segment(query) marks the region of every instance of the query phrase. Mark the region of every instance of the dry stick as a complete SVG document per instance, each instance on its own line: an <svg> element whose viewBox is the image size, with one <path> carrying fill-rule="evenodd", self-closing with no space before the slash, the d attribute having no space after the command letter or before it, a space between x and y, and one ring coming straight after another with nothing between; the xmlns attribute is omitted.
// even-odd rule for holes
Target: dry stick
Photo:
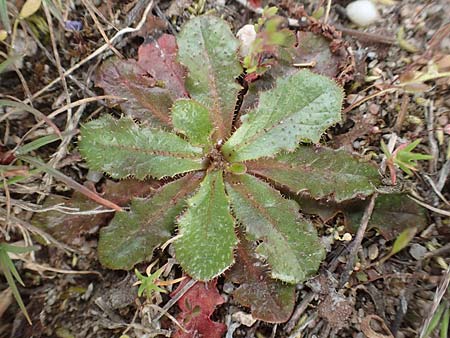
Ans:
<svg viewBox="0 0 450 338"><path fill-rule="evenodd" d="M57 180L61 181L74 190L78 191L84 195L97 203L102 205L108 208L114 209L116 211L124 211L121 207L114 203L110 201L105 199L95 192L82 185L54 168L30 156L20 156L19 158L33 165L38 168L42 168L46 172L54 176Z"/></svg>
<svg viewBox="0 0 450 338"><path fill-rule="evenodd" d="M72 248L63 243L60 242L50 235L41 229L21 219L11 215L10 217L11 221L22 227L23 227L32 233L34 233L42 237L47 244L51 243L60 249L66 252L83 253L80 251ZM0 208L0 215L6 216L6 211Z"/></svg>
<svg viewBox="0 0 450 338"><path fill-rule="evenodd" d="M49 52L43 45L39 39L32 33L28 26L24 26L27 31L33 38L35 42L41 50L46 56L53 65L57 67L56 62L53 57ZM68 76L70 80L72 80L76 86L77 86L83 91L91 96L96 96L96 94L88 88L75 77L73 75L69 74ZM105 101L99 100L99 104L106 105ZM62 66L62 71L66 73L66 71Z"/></svg>
<svg viewBox="0 0 450 338"><path fill-rule="evenodd" d="M73 102L69 105L64 106L56 110L47 116L41 113L45 117L45 121L47 124L54 125L51 119L70 108L72 108L86 104L91 102L95 102L100 101L104 99L113 99L126 100L126 99L111 95L100 95L102 96L97 96L86 98ZM44 121L39 121L28 131L27 131L18 144L19 145L24 141L27 136L40 127L44 124ZM61 134L58 129L55 129L59 132L58 135L62 135Z"/></svg>
<svg viewBox="0 0 450 338"><path fill-rule="evenodd" d="M364 32L358 30L346 28L342 26L338 25L335 25L335 28L345 34L353 36L359 40L366 42L369 42L385 44L391 45L396 44L396 39L391 37L372 33Z"/></svg>
<svg viewBox="0 0 450 338"><path fill-rule="evenodd" d="M55 35L53 28L52 18L49 10L46 3L44 1L43 7L46 17L48 25L53 52L55 61L57 68L58 73L61 79L65 95L67 106L70 106L71 102L71 95L70 95L66 79L64 75L62 68L57 45ZM66 155L67 151L67 140L71 140L71 136L67 137L63 137L63 140L59 146L57 151L52 158L49 163L51 166L56 167L57 163ZM72 115L72 110L70 107L67 111L66 122L66 127L65 131L68 131L71 123ZM43 178L44 186L47 187L51 185L52 181L52 176L47 173Z"/></svg>
<svg viewBox="0 0 450 338"><path fill-rule="evenodd" d="M147 6L145 10L141 19L135 28L127 27L122 29L118 32L110 39L110 43L114 43L119 38L123 35L128 33L132 33L140 30L145 23L147 17L153 6L154 1L151 0ZM79 68L86 63L99 55L105 51L109 48L109 44L104 44L87 57L76 64L64 72L62 76L67 76ZM60 76L52 81L40 90L32 95L32 99L35 99L48 90L55 84L61 80ZM28 99L23 102L26 103L31 102Z"/></svg>
<svg viewBox="0 0 450 338"><path fill-rule="evenodd" d="M89 0L82 0L83 3L87 9L95 24L103 38L110 48L118 57L122 59L124 58L122 54L114 47L106 34L98 19L97 18L95 11L94 12L93 7Z"/></svg>
<svg viewBox="0 0 450 338"><path fill-rule="evenodd" d="M47 20L52 47L55 60L59 76L61 81L63 85L64 93L65 91L67 105L70 105L71 101L66 80L63 72L56 42L55 34L54 34L51 14L50 13L45 2L44 1L43 6L44 10ZM68 109L68 113L67 120L69 122L71 114L71 109Z"/></svg>
<svg viewBox="0 0 450 338"><path fill-rule="evenodd" d="M341 276L339 286L340 289L346 284L350 276L350 272L353 270L356 256L361 246L362 241L375 206L375 202L378 195L376 191L371 197L369 204L366 208L359 227L356 235L351 245L350 253L344 271Z"/></svg>
<svg viewBox="0 0 450 338"><path fill-rule="evenodd" d="M315 293L311 292L309 292L302 300L300 304L298 305L293 314L286 325L284 329L286 333L290 334L297 324L300 318L307 308L308 306L313 300L315 296Z"/></svg>
<svg viewBox="0 0 450 338"><path fill-rule="evenodd" d="M159 321L176 302L192 287L197 283L197 281L193 279L191 279L186 283L180 291L176 293L175 297L170 299L165 305L162 309L161 313L155 318L154 317L153 322L155 322Z"/></svg>
<svg viewBox="0 0 450 338"><path fill-rule="evenodd" d="M437 181L436 187L438 191L442 191L449 175L450 171L450 158L448 158L442 167L440 171L438 182Z"/></svg>
<svg viewBox="0 0 450 338"><path fill-rule="evenodd" d="M431 173L435 173L437 169L437 164L439 156L439 148L436 140L434 136L434 109L433 104L430 100L429 109L427 110L426 108L425 110L427 122L428 137L430 146L431 154L433 158L429 163L430 166L429 169Z"/></svg>

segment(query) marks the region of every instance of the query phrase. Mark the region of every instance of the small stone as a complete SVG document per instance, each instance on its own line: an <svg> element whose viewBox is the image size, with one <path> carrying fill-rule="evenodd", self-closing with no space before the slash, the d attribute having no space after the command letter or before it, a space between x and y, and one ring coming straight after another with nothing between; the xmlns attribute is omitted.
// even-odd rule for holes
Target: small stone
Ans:
<svg viewBox="0 0 450 338"><path fill-rule="evenodd" d="M344 241L348 241L347 242L352 240L352 235L350 233L346 233L342 236L342 240Z"/></svg>
<svg viewBox="0 0 450 338"><path fill-rule="evenodd" d="M425 255L427 253L427 249L423 246L417 243L415 243L411 245L409 252L413 258L417 260L421 260Z"/></svg>
<svg viewBox="0 0 450 338"><path fill-rule="evenodd" d="M368 0L359 0L350 3L346 8L346 12L349 19L354 23L359 26L363 27L368 26L373 23L379 18L379 14L377 9L373 2Z"/></svg>
<svg viewBox="0 0 450 338"><path fill-rule="evenodd" d="M373 244L369 246L368 251L368 255L369 259L373 261L374 260L378 257L379 253L379 250L377 245L375 244Z"/></svg>
<svg viewBox="0 0 450 338"><path fill-rule="evenodd" d="M247 24L240 28L236 35L239 40L240 40L241 44L240 49L240 53L241 57L245 57L246 56L250 53L251 46L255 40L256 38L256 32L253 24Z"/></svg>
<svg viewBox="0 0 450 338"><path fill-rule="evenodd" d="M235 289L232 283L226 282L225 282L223 286L223 292L225 292L227 294L231 294L234 290Z"/></svg>
<svg viewBox="0 0 450 338"><path fill-rule="evenodd" d="M256 319L251 316L253 315L244 312L242 311L238 311L232 315L232 319L248 327L251 327L256 321Z"/></svg>

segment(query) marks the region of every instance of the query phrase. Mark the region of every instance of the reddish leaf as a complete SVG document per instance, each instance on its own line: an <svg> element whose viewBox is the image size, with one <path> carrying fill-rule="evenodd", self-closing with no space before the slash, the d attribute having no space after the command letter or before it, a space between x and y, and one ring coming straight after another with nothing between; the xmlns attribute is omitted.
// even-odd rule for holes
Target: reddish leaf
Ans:
<svg viewBox="0 0 450 338"><path fill-rule="evenodd" d="M97 227L104 224L112 217L113 213L103 213L91 215L86 215L66 214L56 211L47 211L49 212L37 213L32 217L32 223L36 226L42 228L57 239L70 244L75 245L80 244L81 235L91 232ZM103 197L121 206L125 205L134 197L143 196L149 193L155 185L154 181L143 182L135 180L124 180L117 183L112 181L107 181L104 189L104 193ZM43 207L52 207L63 202L65 207L77 208L81 211L93 210L98 207L97 203L89 199L79 192L75 192L69 200L59 195L52 195L45 200Z"/></svg>
<svg viewBox="0 0 450 338"><path fill-rule="evenodd" d="M262 1L260 0L249 0L249 4L254 8L258 8L262 7Z"/></svg>
<svg viewBox="0 0 450 338"><path fill-rule="evenodd" d="M164 125L170 125L170 121L169 112L174 100L171 96L169 90L157 86L157 81L149 76L142 67L139 66L135 60L126 60L110 59L101 66L96 78L96 85L103 88L105 93L126 99L126 101L121 101L120 106L124 113L134 118L148 121L153 125L157 126ZM118 104L118 100L113 100L112 105Z"/></svg>
<svg viewBox="0 0 450 338"><path fill-rule="evenodd" d="M251 308L252 316L257 319L272 323L283 323L289 319L293 310L295 303L295 285L287 284L271 278L268 266L259 260L256 256L251 244L242 235L236 251L236 262L229 271L226 272L226 278L233 282L241 284L233 293L233 297L242 305Z"/></svg>
<svg viewBox="0 0 450 338"><path fill-rule="evenodd" d="M177 49L175 37L165 34L156 41L143 45L139 49L139 61L110 59L101 66L96 79L96 85L102 87L107 94L123 97L128 100L120 103L121 108L126 114L134 118L148 121L155 126L170 126L170 108L175 100L182 97L188 97L184 84L184 68L176 61ZM113 104L119 103L114 99Z"/></svg>
<svg viewBox="0 0 450 338"><path fill-rule="evenodd" d="M174 35L164 34L155 42L141 45L138 52L138 64L149 74L156 80L165 82L164 83L163 87L168 89L171 93L173 98L187 97L189 96L184 85L184 79L186 72L184 68L176 61L178 49Z"/></svg>
<svg viewBox="0 0 450 338"><path fill-rule="evenodd" d="M307 64L313 62L314 65L311 70L320 74L333 78L337 77L342 67L344 67L348 61L347 59L348 55L344 52L339 52L333 53L331 50L331 41L324 37L310 32L299 31L297 34L297 47L295 50L293 64Z"/></svg>
<svg viewBox="0 0 450 338"><path fill-rule="evenodd" d="M213 322L210 317L214 311L216 306L224 303L224 299L219 293L216 287L217 278L206 283L202 282L198 282L193 286L179 299L177 303L181 311L176 318L188 332L184 332L178 328L173 337L176 338L221 338L226 330L226 325L217 322ZM173 297L185 286L189 279L185 279L171 295Z"/></svg>

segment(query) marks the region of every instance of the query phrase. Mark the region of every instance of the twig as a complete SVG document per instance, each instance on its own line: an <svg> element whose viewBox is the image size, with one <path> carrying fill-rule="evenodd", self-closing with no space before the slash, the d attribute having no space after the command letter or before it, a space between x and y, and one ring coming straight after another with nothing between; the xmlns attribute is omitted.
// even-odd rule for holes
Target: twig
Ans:
<svg viewBox="0 0 450 338"><path fill-rule="evenodd" d="M432 206L424 202L423 202L415 197L411 196L412 195L407 195L407 196L418 204L438 214L445 216L450 217L450 211L443 210Z"/></svg>
<svg viewBox="0 0 450 338"><path fill-rule="evenodd" d="M113 36L110 40L111 45L123 35L128 33L132 33L140 30L145 23L147 17L153 6L154 1L151 0L148 4L139 23L134 28L128 27L122 29ZM106 43L97 49L87 57L76 64L64 72L62 76L67 76L79 68L86 63L99 55L108 49L109 45ZM32 95L32 99L35 99L48 90L55 84L61 80L60 76L52 81L40 90ZM23 102L28 104L29 100L28 99Z"/></svg>
<svg viewBox="0 0 450 338"><path fill-rule="evenodd" d="M339 286L340 289L346 284L350 276L350 272L353 270L356 256L361 246L362 241L365 233L372 214L374 209L376 198L378 197L378 193L376 191L371 197L370 201L366 208L359 227L356 235L351 245L351 249L348 258L344 271L341 276Z"/></svg>
<svg viewBox="0 0 450 338"><path fill-rule="evenodd" d="M186 283L180 291L176 293L175 297L170 299L163 307L161 312L157 317L153 319L153 323L159 321L174 304L192 287L197 283L197 281L193 279L191 279Z"/></svg>
<svg viewBox="0 0 450 338"><path fill-rule="evenodd" d="M442 167L439 174L439 178L437 183L436 186L438 191L442 191L443 188L446 182L450 172L450 158L448 158Z"/></svg>
<svg viewBox="0 0 450 338"><path fill-rule="evenodd" d="M293 314L286 325L284 329L288 334L294 329L302 315L314 298L316 294L313 292L309 292L302 300L300 304L298 305Z"/></svg>
<svg viewBox="0 0 450 338"><path fill-rule="evenodd" d="M361 41L368 42L378 43L392 45L396 43L396 42L395 38L390 37L372 33L364 32L357 30L347 28L339 25L335 25L335 28L340 31L344 34L348 35L353 36L359 40Z"/></svg>
<svg viewBox="0 0 450 338"><path fill-rule="evenodd" d="M432 101L430 101L429 107L428 111L426 108L425 110L427 122L428 138L430 146L430 154L432 155L433 159L430 160L429 165L429 169L431 173L435 173L437 169L437 164L439 157L439 148L436 140L434 136L434 109Z"/></svg>
<svg viewBox="0 0 450 338"><path fill-rule="evenodd" d="M323 22L325 24L327 24L329 18L331 7L332 0L327 0L327 2L325 14Z"/></svg>
<svg viewBox="0 0 450 338"><path fill-rule="evenodd" d="M103 38L110 48L118 57L122 59L124 58L122 54L114 47L109 39L106 34L103 28L96 15L96 13L94 9L95 8L91 3L89 0L81 0L85 6L93 20L96 26Z"/></svg>
<svg viewBox="0 0 450 338"><path fill-rule="evenodd" d="M81 253L80 251L72 248L62 243L57 240L52 236L45 232L41 229L23 220L12 215L11 214L10 218L12 222L17 224L19 226L23 227L32 233L34 233L42 237L47 244L51 243L55 245L57 247L66 252L70 252ZM2 209L0 209L0 215L6 216L5 215L6 212Z"/></svg>
<svg viewBox="0 0 450 338"><path fill-rule="evenodd" d="M450 206L450 203L440 191L434 182L431 178L431 177L427 175L422 175L432 188L436 195L446 204Z"/></svg>

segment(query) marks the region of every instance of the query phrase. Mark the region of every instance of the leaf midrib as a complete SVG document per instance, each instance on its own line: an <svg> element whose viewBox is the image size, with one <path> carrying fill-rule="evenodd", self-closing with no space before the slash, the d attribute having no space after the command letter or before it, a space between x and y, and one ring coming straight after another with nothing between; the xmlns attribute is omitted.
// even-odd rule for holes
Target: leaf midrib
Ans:
<svg viewBox="0 0 450 338"><path fill-rule="evenodd" d="M211 107L211 114L218 133L218 138L221 139L224 137L225 133L224 129L225 127L221 109L220 101L220 97L218 91L218 87L216 81L216 70L211 61L211 58L206 47L207 45L204 34L203 26L201 23L200 27L201 37L203 43L205 47L203 53L208 62L208 69L209 71L207 76L214 103L213 107Z"/></svg>
<svg viewBox="0 0 450 338"><path fill-rule="evenodd" d="M297 110L288 115L283 117L275 123L268 127L265 127L245 141L234 146L234 153L237 153L239 149L245 148L247 146L251 144L263 134L267 134L276 127L280 125L280 121L288 119L292 116L294 116L307 107L308 107L321 97L327 93L321 93L317 96L306 105L303 106L301 110ZM257 109L248 114L257 114L259 111L259 106ZM274 106L279 106L279 101L280 103L281 98L277 98L277 104ZM303 122L301 125L317 125L315 124L308 124ZM270 114L270 118L274 114L274 110ZM255 119L251 122L255 123Z"/></svg>
<svg viewBox="0 0 450 338"><path fill-rule="evenodd" d="M272 177L267 176L264 172L265 169L271 170L278 169L283 169L289 172L304 174L314 170L314 166L305 164L297 165L293 168L287 163L282 161L258 160L254 162L247 162L246 164L248 172L254 174L261 176L274 181L280 181ZM358 174L344 173L340 172L338 173L332 170L331 164L329 167L317 169L317 171L324 172L327 174L331 174L332 177L345 175L351 178L353 177L362 178L367 178L367 176ZM261 168L255 168L260 164Z"/></svg>
<svg viewBox="0 0 450 338"><path fill-rule="evenodd" d="M184 159L184 158L196 160L201 160L201 154L196 155L188 153L182 153L166 151L148 149L131 146L127 146L116 144L110 145L112 144L107 144L99 142L94 145L101 147L108 149L112 147L128 152L132 152L144 155L155 156L171 157Z"/></svg>
<svg viewBox="0 0 450 338"><path fill-rule="evenodd" d="M272 216L267 212L265 207L262 207L258 208L258 204L257 203L254 199L254 194L249 190L245 187L245 183L240 185L236 185L236 184L231 183L236 190L240 191L241 195L245 198L250 201L251 205L262 214L267 221L271 224L276 231L276 232L280 234L283 239L288 245L291 251L294 252L296 251L291 247L291 243L290 242L286 236L279 228ZM294 258L295 256L297 261L298 261L298 257L294 253ZM267 242L267 241L268 240L263 238L259 238ZM252 198L248 197L251 196ZM275 192L278 193L278 191Z"/></svg>

